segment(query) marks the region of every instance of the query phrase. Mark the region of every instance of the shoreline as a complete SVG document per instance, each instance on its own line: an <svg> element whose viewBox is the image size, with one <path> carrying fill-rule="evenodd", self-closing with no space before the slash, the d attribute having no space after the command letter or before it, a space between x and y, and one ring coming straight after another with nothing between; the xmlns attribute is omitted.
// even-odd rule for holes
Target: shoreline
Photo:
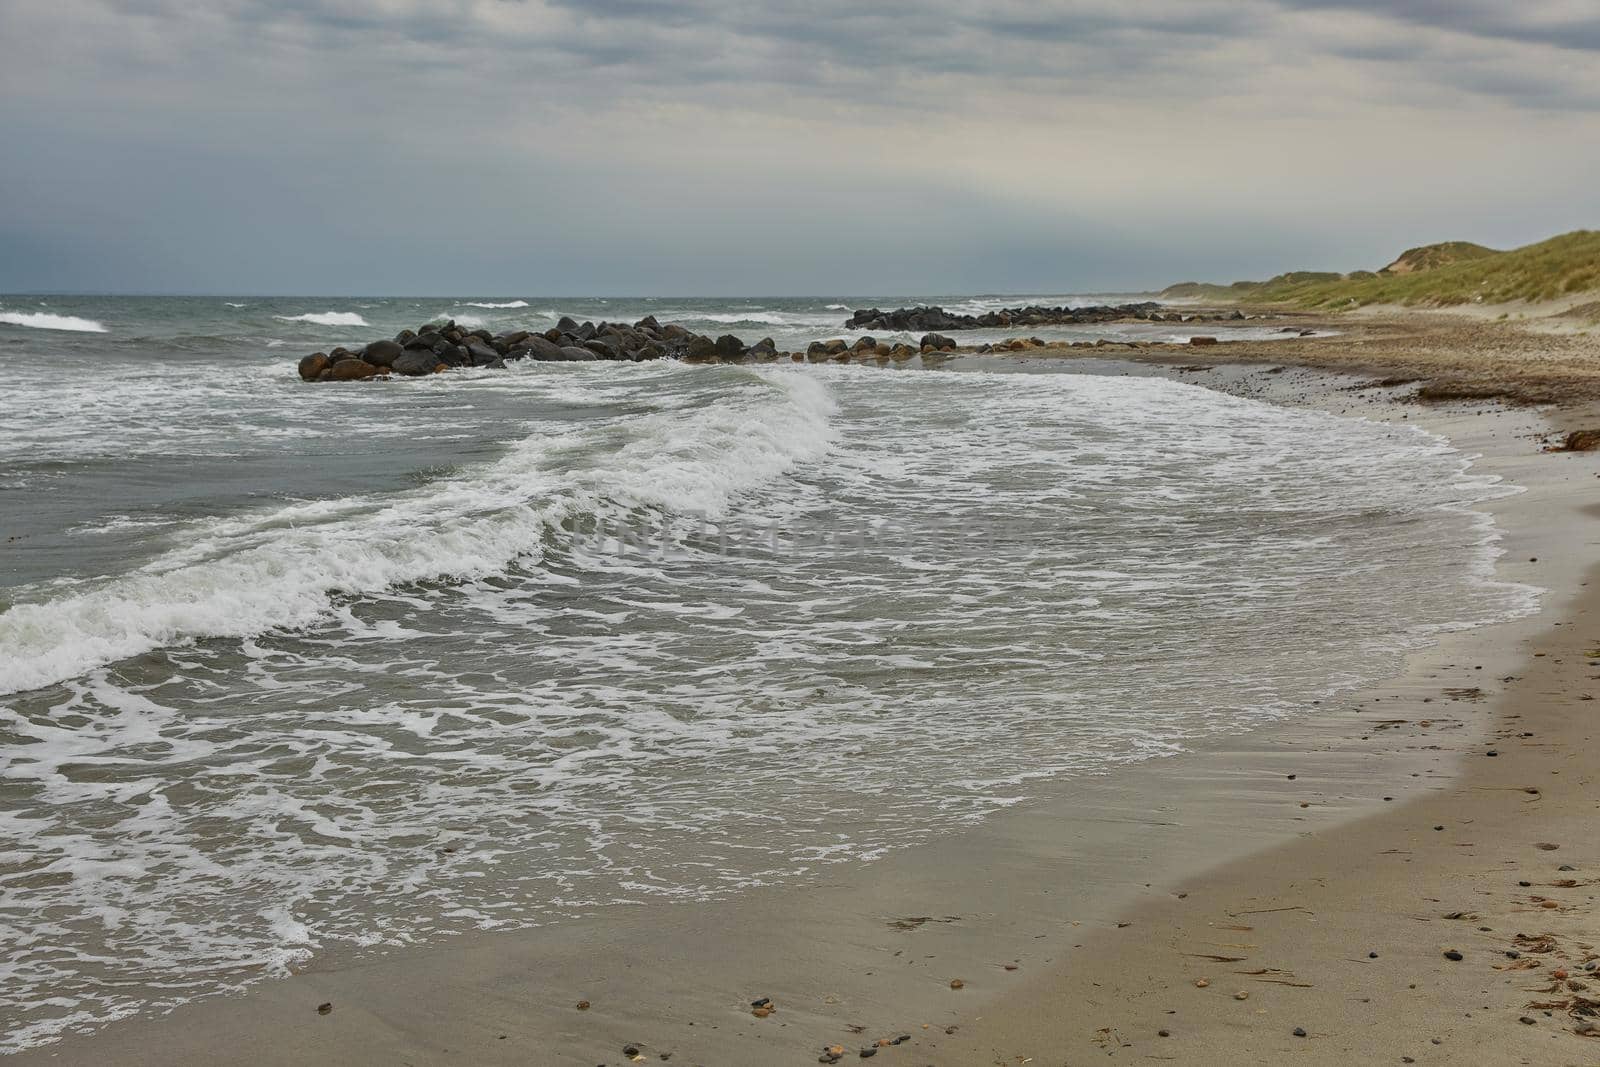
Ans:
<svg viewBox="0 0 1600 1067"><path fill-rule="evenodd" d="M1526 493L1481 505L1500 521L1507 553L1496 573L1551 588L1536 616L1454 634L1411 656L1400 679L1331 701L1314 720L1282 723L1102 778L1052 783L1034 803L868 866L827 871L815 885L757 890L737 900L610 910L599 916L535 930L472 937L259 985L242 997L194 1001L165 1017L130 1020L17 1055L17 1062L323 1062L622 1063L638 1054L692 1063L815 1062L819 1048L838 1042L850 1052L879 1038L911 1038L882 1052L888 1062L1068 1062L1108 1051L1100 1031L1136 1033L1143 1053L1199 1063L1248 1055L1251 1014L1232 1020L1214 1007L1233 991L1213 975L1214 1026L1166 1023L1174 1038L1145 1038L1150 990L1133 988L1167 946L1158 930L1177 931L1203 900L1223 900L1241 878L1267 880L1282 852L1379 824L1466 786L1484 761L1465 761L1459 779L1443 773L1458 751L1493 733L1489 700L1439 704L1469 657L1478 679L1533 675L1520 665L1523 646L1567 637L1554 622L1579 587L1583 514L1566 481L1593 477L1593 463L1581 457L1539 455L1532 412L1459 413L1431 408L1419 424L1450 423L1452 443L1494 465L1536 475ZM1279 403L1352 404L1349 381L1311 372L1273 376L1261 386ZM1462 721L1459 734L1394 728L1376 736L1356 704L1384 695L1384 718L1418 715L1421 700ZM1111 960L1128 993L1098 1014L1052 1007L1110 977ZM1196 384L1257 388L1259 367L1236 367L1207 382L1175 366L1131 365ZM1272 1058L1328 1047L1326 1024L1309 1020L1314 1042L1273 1048ZM1255 984L1241 1008L1255 1009L1301 988ZM1362 973L1384 973L1400 953L1388 949ZM774 998L776 1013L753 1018L749 1001ZM1494 768L1502 773L1518 763L1507 750ZM1570 834L1560 857L1584 854ZM1361 1033L1376 1040L1380 1028L1363 1018ZM1434 1045L1417 1062L1443 1062ZM1588 595L1571 618L1587 618Z"/></svg>

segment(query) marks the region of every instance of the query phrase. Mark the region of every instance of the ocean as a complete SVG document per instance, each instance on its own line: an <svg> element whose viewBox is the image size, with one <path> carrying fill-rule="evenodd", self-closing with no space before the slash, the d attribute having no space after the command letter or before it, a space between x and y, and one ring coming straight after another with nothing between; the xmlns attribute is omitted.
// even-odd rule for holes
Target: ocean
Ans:
<svg viewBox="0 0 1600 1067"><path fill-rule="evenodd" d="M362 953L591 914L615 905L726 897L753 886L817 878L1026 803L1039 780L1098 775L1287 717L1316 715L1316 700L1391 673L1403 653L1446 631L1531 610L1533 591L1492 580L1497 535L1480 504L1511 491L1424 430L1263 404L1160 378L1099 374L998 374L951 366L532 363L391 382L306 385L293 371L301 354L375 339L439 316L496 330L646 316L790 347L838 335L852 308L920 303L912 299L178 298L0 296L0 1051ZM1185 339L1190 327L1146 323L1028 330L1045 338ZM1107 297L923 297L960 312ZM1206 325L1222 339L1269 336L1264 327Z"/></svg>

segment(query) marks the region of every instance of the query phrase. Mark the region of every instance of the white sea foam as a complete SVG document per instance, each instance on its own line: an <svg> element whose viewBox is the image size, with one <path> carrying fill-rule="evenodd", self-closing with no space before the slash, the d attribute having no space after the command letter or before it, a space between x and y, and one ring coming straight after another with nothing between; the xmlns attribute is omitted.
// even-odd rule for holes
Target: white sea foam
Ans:
<svg viewBox="0 0 1600 1067"><path fill-rule="evenodd" d="M84 318L46 313L25 313L0 311L0 324L39 329L78 332L105 333L107 329L99 322Z"/></svg>
<svg viewBox="0 0 1600 1067"><path fill-rule="evenodd" d="M515 300L508 302L499 303L491 302L465 302L463 306L491 309L508 309L525 308L530 306L526 300Z"/></svg>
<svg viewBox="0 0 1600 1067"><path fill-rule="evenodd" d="M323 312L321 313L310 313L294 316L274 316L281 321L298 322L327 326L368 326L367 321L359 314L351 312Z"/></svg>
<svg viewBox="0 0 1600 1067"><path fill-rule="evenodd" d="M1494 528L1466 507L1499 489L1426 433L1275 408L1161 381L1040 375L891 373L830 366L787 368L521 364L497 375L416 384L427 405L333 397L316 410L340 440L363 439L375 420L430 432L474 426L488 390L530 412L527 435L493 460L414 489L305 503L179 527L155 563L119 578L22 591L36 611L25 634L0 615L0 667L68 645L63 685L0 700L9 804L0 813L0 850L37 876L10 887L22 921L0 919L0 1050L257 981L342 947L415 945L467 931L539 924L620 901L699 899L815 875L826 864L866 861L1023 800L1034 777L1097 772L1181 750L1200 737L1307 710L1307 698L1370 676L1433 624L1496 616L1521 603L1489 585ZM588 517L637 523L703 511L714 525L659 552L600 545L573 532ZM740 525L862 533L858 546L770 547L735 534ZM121 647L149 651L134 662L80 672ZM250 379L218 400L237 411L264 382ZM194 383L166 378L140 387L159 397ZM165 407L158 426L208 422Z"/></svg>
<svg viewBox="0 0 1600 1067"><path fill-rule="evenodd" d="M791 319L779 313L762 310L752 310L743 312L727 313L701 313L695 316L704 320L728 324L742 322L749 322L776 325L786 325L791 323Z"/></svg>
<svg viewBox="0 0 1600 1067"><path fill-rule="evenodd" d="M225 305L229 307L236 308L242 308L248 306L244 303L226 302L225 300Z"/></svg>
<svg viewBox="0 0 1600 1067"><path fill-rule="evenodd" d="M828 446L830 400L815 378L777 374L697 410L648 416L637 422L642 436L617 452L614 464L594 471L565 472L559 460L562 451L583 445L582 431L534 435L487 468L396 498L352 498L294 506L198 528L187 545L87 593L35 603L19 603L0 615L0 694L28 690L76 676L96 666L201 637L248 637L274 628L303 626L326 614L336 597L438 578L466 579L495 573L525 553L537 551L545 534L566 519L616 508L652 507L716 515L739 489L762 482ZM665 365L658 373L685 373Z"/></svg>

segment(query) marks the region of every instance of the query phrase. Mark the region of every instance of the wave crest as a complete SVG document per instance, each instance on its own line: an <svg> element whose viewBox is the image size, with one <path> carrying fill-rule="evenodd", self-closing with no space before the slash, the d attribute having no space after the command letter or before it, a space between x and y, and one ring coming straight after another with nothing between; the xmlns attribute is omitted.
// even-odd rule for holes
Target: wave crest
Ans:
<svg viewBox="0 0 1600 1067"><path fill-rule="evenodd" d="M525 308L530 306L528 302L523 300L515 300L508 302L464 302L462 306L490 309L506 309Z"/></svg>
<svg viewBox="0 0 1600 1067"><path fill-rule="evenodd" d="M100 322L78 317L41 313L0 312L0 324L39 329L80 332L106 333L106 328Z"/></svg>
<svg viewBox="0 0 1600 1067"><path fill-rule="evenodd" d="M824 386L808 375L771 373L706 403L641 417L637 437L602 468L571 472L559 455L587 443L582 430L535 434L483 468L396 497L353 497L295 505L195 527L185 546L91 590L36 603L18 603L0 615L0 694L35 689L81 675L96 667L204 637L246 638L277 629L305 626L324 616L341 597L375 593L421 581L477 578L500 572L520 559L540 555L545 537L581 515L624 515L638 508L711 515L722 512L737 493L775 478L832 447L835 404Z"/></svg>
<svg viewBox="0 0 1600 1067"><path fill-rule="evenodd" d="M359 314L351 312L323 312L321 313L310 313L294 316L273 316L281 321L306 323L327 326L368 326L367 321Z"/></svg>

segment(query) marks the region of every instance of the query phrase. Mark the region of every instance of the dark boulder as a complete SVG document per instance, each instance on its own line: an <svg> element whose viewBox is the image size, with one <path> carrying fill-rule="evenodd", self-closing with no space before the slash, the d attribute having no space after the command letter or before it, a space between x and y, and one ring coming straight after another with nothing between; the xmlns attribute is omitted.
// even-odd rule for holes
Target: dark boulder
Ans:
<svg viewBox="0 0 1600 1067"><path fill-rule="evenodd" d="M586 348L574 346L565 346L560 349L563 359L567 361L594 361L597 357L595 353Z"/></svg>
<svg viewBox="0 0 1600 1067"><path fill-rule="evenodd" d="M567 316L562 316L554 329L559 332L565 334L574 334L579 328L579 324L574 320Z"/></svg>
<svg viewBox="0 0 1600 1067"><path fill-rule="evenodd" d="M687 361L705 361L714 358L716 353L716 343L709 337L701 335L691 335L687 340L682 351L682 358Z"/></svg>
<svg viewBox="0 0 1600 1067"><path fill-rule="evenodd" d="M331 372L331 380L338 381L353 381L372 377L380 373L380 368L370 363L358 360L344 360L333 365Z"/></svg>
<svg viewBox="0 0 1600 1067"><path fill-rule="evenodd" d="M408 376L421 376L433 373L437 367L441 365L439 360L429 351L409 347L392 365L392 369L397 373Z"/></svg>
<svg viewBox="0 0 1600 1067"><path fill-rule="evenodd" d="M740 339L730 334L719 336L714 343L714 352L719 359L731 361L735 361L744 358L746 345Z"/></svg>
<svg viewBox="0 0 1600 1067"><path fill-rule="evenodd" d="M298 373L302 379L308 381L314 381L326 370L331 366L331 361L328 355L324 353L315 353L305 357L298 362Z"/></svg>
<svg viewBox="0 0 1600 1067"><path fill-rule="evenodd" d="M391 367L396 359L405 351L402 344L392 340L379 340L369 344L362 350L362 358L367 362L380 367Z"/></svg>
<svg viewBox="0 0 1600 1067"><path fill-rule="evenodd" d="M539 361L556 361L564 358L561 353L561 347L543 336L535 334L528 337L513 351L523 351L527 357Z"/></svg>
<svg viewBox="0 0 1600 1067"><path fill-rule="evenodd" d="M472 337L465 346L471 366L489 366L497 363L503 366L500 353L480 338Z"/></svg>
<svg viewBox="0 0 1600 1067"><path fill-rule="evenodd" d="M952 339L937 333L928 333L921 338L920 344L923 349L936 351L956 349L956 342Z"/></svg>

